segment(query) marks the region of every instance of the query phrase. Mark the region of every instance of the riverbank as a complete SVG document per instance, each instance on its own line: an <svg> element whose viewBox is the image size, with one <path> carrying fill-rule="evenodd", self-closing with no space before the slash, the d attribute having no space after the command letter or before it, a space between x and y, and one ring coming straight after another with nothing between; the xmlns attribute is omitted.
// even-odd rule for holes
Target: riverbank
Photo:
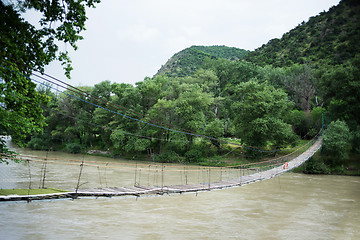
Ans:
<svg viewBox="0 0 360 240"><path fill-rule="evenodd" d="M176 154L173 155L171 150L168 151L161 154L156 154L138 153L134 154L130 153L115 153L110 151L90 150L86 152L87 155L109 157L115 159L119 158L134 161L158 163L170 163L188 165L192 165L210 167L226 167L240 165L248 165L255 164L289 156L294 156L293 153L298 155L307 150L308 147L311 146L312 140L299 140L295 146L290 146L279 151L273 152L270 148L266 148L262 151L253 152L236 145L227 144L225 148L220 152L217 152L210 143L207 149L198 150L190 159L185 156L180 156ZM239 140L237 144L242 144Z"/></svg>
<svg viewBox="0 0 360 240"><path fill-rule="evenodd" d="M264 162L283 157L289 154L295 149L299 148L310 141L301 140L296 147L290 149L286 149L276 154L272 153L266 153L262 154L262 158L254 158L246 157L240 148L235 148L216 156L206 156L202 157L196 162L187 163L181 158L177 158L177 162L160 162L156 155L142 154L133 154L129 153L125 154L115 154L108 150L107 151L97 150L88 150L86 153L77 153L92 156L99 156L109 158L116 161L118 159L124 159L130 161L134 161L138 163L152 164L157 163L171 163L185 165L195 165L205 167L224 167L257 164L260 162ZM335 167L331 167L326 163L330 160L327 159L318 152L313 157L303 165L293 170L295 173L316 174L339 175L356 176L360 176L360 154L350 154L349 158L343 165ZM306 147L297 152L300 153L304 151L308 148ZM50 151L53 152L60 152L58 151Z"/></svg>
<svg viewBox="0 0 360 240"><path fill-rule="evenodd" d="M33 195L50 194L59 193L68 192L65 190L53 188L40 188L38 189L0 189L0 195L6 196L11 195Z"/></svg>

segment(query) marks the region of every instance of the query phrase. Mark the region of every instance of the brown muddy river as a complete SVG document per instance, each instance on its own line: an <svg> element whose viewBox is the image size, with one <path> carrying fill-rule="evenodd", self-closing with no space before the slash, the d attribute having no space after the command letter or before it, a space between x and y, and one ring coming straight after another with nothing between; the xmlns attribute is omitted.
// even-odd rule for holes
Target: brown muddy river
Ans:
<svg viewBox="0 0 360 240"><path fill-rule="evenodd" d="M99 198L86 198L74 200L55 200L27 202L0 202L0 239L360 239L360 178L341 176L319 176L288 173L276 178L240 187L205 192L156 196ZM26 178L28 167L23 163L16 172L11 172L12 167L2 167L0 173L1 185L27 186L26 181L22 181L21 177ZM134 184L133 169L127 175L122 168L123 178L107 173L106 184ZM60 181L51 180L51 173L58 174L50 168L48 184L66 184ZM32 167L34 185L38 184L35 166ZM44 152L21 150L29 154L38 154L44 157ZM105 174L95 169L93 173ZM72 173L66 172L64 176L69 177ZM150 177L143 173L145 179ZM202 177L195 174L195 178Z"/></svg>

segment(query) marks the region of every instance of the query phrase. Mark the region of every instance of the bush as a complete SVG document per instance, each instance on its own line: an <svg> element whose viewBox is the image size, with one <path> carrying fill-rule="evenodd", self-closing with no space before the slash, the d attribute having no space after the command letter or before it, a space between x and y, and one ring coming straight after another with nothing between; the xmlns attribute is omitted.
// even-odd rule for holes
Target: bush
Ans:
<svg viewBox="0 0 360 240"><path fill-rule="evenodd" d="M345 175L346 173L345 169L343 165L339 166L337 166L332 169L331 170L331 174Z"/></svg>
<svg viewBox="0 0 360 240"><path fill-rule="evenodd" d="M305 166L304 173L311 174L330 174L330 170L323 161L322 158L317 157L313 156L306 162Z"/></svg>
<svg viewBox="0 0 360 240"><path fill-rule="evenodd" d="M289 124L290 124L293 126L295 133L302 137L303 137L307 134L308 130L308 127L306 114L304 111L300 111L295 109L290 112L289 117L287 120Z"/></svg>
<svg viewBox="0 0 360 240"><path fill-rule="evenodd" d="M186 162L191 163L192 163L201 162L199 161L203 158L203 154L202 151L201 151L197 149L193 149L189 150L189 151L185 153L185 158Z"/></svg>
<svg viewBox="0 0 360 240"><path fill-rule="evenodd" d="M155 158L156 162L167 163L175 163L180 161L179 155L173 151L168 151L158 154Z"/></svg>
<svg viewBox="0 0 360 240"><path fill-rule="evenodd" d="M352 147L355 152L360 153L360 126L357 126L356 130L352 132Z"/></svg>
<svg viewBox="0 0 360 240"><path fill-rule="evenodd" d="M38 137L32 137L30 141L28 142L27 147L34 150L48 150L49 148L49 141Z"/></svg>
<svg viewBox="0 0 360 240"><path fill-rule="evenodd" d="M310 116L310 120L311 126L310 126L313 130L314 128L316 132L315 134L320 130L322 126L323 116L326 112L324 108L318 107L316 107L311 111ZM327 115L324 115L324 119L325 117ZM327 122L323 122L326 123L327 125ZM311 137L313 137L312 135Z"/></svg>
<svg viewBox="0 0 360 240"><path fill-rule="evenodd" d="M163 146L163 150L164 152L168 151L172 151L178 153L179 155L183 155L186 150L185 151L186 147L186 144L184 139L184 143L182 142L168 142Z"/></svg>
<svg viewBox="0 0 360 240"><path fill-rule="evenodd" d="M82 147L79 143L70 143L66 144L65 150L68 152L73 153L81 153Z"/></svg>

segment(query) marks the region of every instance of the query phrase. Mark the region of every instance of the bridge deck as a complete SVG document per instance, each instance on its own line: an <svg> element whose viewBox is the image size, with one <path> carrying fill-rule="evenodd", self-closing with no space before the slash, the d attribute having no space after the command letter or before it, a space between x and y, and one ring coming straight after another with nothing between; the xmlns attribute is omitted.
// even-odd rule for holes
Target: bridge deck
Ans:
<svg viewBox="0 0 360 240"><path fill-rule="evenodd" d="M47 199L67 198L88 197L101 197L124 196L131 196L152 195L161 194L182 193L189 192L210 191L210 190L227 188L244 185L268 179L275 177L293 169L301 165L317 152L320 148L322 143L322 139L318 139L310 148L300 155L287 163L288 165L285 169L283 165L265 171L256 173L231 180L227 180L211 183L206 183L194 185L175 185L159 187L155 186L151 187L147 186L121 187L101 188L80 190L76 192L72 192L38 195L28 195L20 196L16 195L8 196L0 196L0 201L19 201L23 200L27 201Z"/></svg>

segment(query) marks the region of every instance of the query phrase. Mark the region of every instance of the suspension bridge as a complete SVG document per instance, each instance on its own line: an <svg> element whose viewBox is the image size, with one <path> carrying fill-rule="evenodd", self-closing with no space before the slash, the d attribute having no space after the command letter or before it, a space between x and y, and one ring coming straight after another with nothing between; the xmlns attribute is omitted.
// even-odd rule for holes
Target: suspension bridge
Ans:
<svg viewBox="0 0 360 240"><path fill-rule="evenodd" d="M291 170L307 161L321 146L321 138L314 141L310 141L290 154L276 158L259 162L221 168L211 167L199 167L199 169L186 169L191 167L185 166L183 170L168 170L169 166L146 164L132 166L135 180L133 186L108 187L106 179L107 169L116 169L120 171L124 170L125 166L112 166L108 163L102 164L82 160L81 163L71 160L67 162L57 159L51 159L47 157L41 159L31 156L19 156L27 164L28 176L28 190L32 189L34 176L40 177L40 188L45 188L45 182L48 184L57 182L60 186L54 185L53 187L66 189L70 191L60 193L36 195L29 194L22 196L14 195L0 196L0 201L23 200L30 201L34 200L60 198L97 197L128 196L155 195L205 191L240 186L272 178ZM34 74L39 80L31 78L4 65L0 66L6 69L41 85L48 86L54 91L61 93L95 107L129 120L171 132L188 135L209 141L214 140L241 148L271 154L281 151L280 149L267 151L248 146L230 142L196 133L162 122L156 119L151 119L142 114L99 98L65 83L60 80L45 74L40 75ZM77 180L74 188L62 187L62 183L57 180L48 180L51 175L47 173L51 164L63 165L79 167L78 176L69 177ZM91 181L84 181L84 167L92 167L93 171L88 176L94 183L94 176L98 175L99 186L95 187L89 183ZM141 135L120 130L110 129L114 131L119 131L123 134L151 140L168 141L168 139L164 139ZM166 176L165 172L169 174L179 172L182 180L169 183L165 181ZM188 172L197 172L197 181L188 180ZM62 181L66 182L67 178L62 175L68 171L64 169L58 173L58 177L63 177ZM101 126L88 121L87 124L106 129L108 126ZM62 91L52 86L46 85L43 81L66 90ZM0 156L1 157L15 160L16 156ZM37 174L32 173L31 168L38 167ZM147 177L148 184L144 184L144 172ZM297 150L307 147L309 148L301 153ZM86 121L75 118L76 121ZM100 169L104 170L103 177ZM150 178L154 180L150 185ZM127 167L126 172L132 169ZM105 188L101 182L105 182ZM106 107L111 105L111 109Z"/></svg>
<svg viewBox="0 0 360 240"><path fill-rule="evenodd" d="M285 156L265 161L260 163L267 163L266 168L252 168L251 173L245 174L245 170L248 164L224 168L214 167L201 169L202 172L207 171L207 181L196 183L189 183L186 176L185 184L175 184L165 185L164 180L165 165L156 166L156 172L158 175L151 176L162 179L157 181L158 185L140 184L141 167L134 168L135 181L133 186L121 187L112 187L80 188L81 184L81 173L84 166L96 166L98 170L100 165L91 165L91 162L84 163L84 160L80 164L80 173L78 177L77 185L75 189L59 193L32 195L16 195L0 196L0 201L26 201L67 198L75 199L81 197L103 197L126 196L158 195L169 194L177 194L193 192L209 191L217 189L221 189L241 186L273 178L291 170L303 164L321 148L323 139L319 138L308 143L313 144L306 150L300 154L295 156ZM29 165L29 175L30 173L30 161L43 163L43 167L52 162L51 159L46 160L32 159L26 159ZM231 168L235 171L239 173L237 177L229 176L224 180L225 176L224 171ZM218 172L217 179L211 179L210 171L214 172ZM45 181L45 169L42 169L40 175L42 176L43 186ZM183 171L198 171L193 165L193 170L189 169ZM74 163L71 164L79 167L79 163ZM108 167L108 164L105 164L104 168ZM143 176L145 167L143 167ZM94 171L92 175L97 174ZM151 166L148 165L149 171ZM166 171L172 171L167 169Z"/></svg>

